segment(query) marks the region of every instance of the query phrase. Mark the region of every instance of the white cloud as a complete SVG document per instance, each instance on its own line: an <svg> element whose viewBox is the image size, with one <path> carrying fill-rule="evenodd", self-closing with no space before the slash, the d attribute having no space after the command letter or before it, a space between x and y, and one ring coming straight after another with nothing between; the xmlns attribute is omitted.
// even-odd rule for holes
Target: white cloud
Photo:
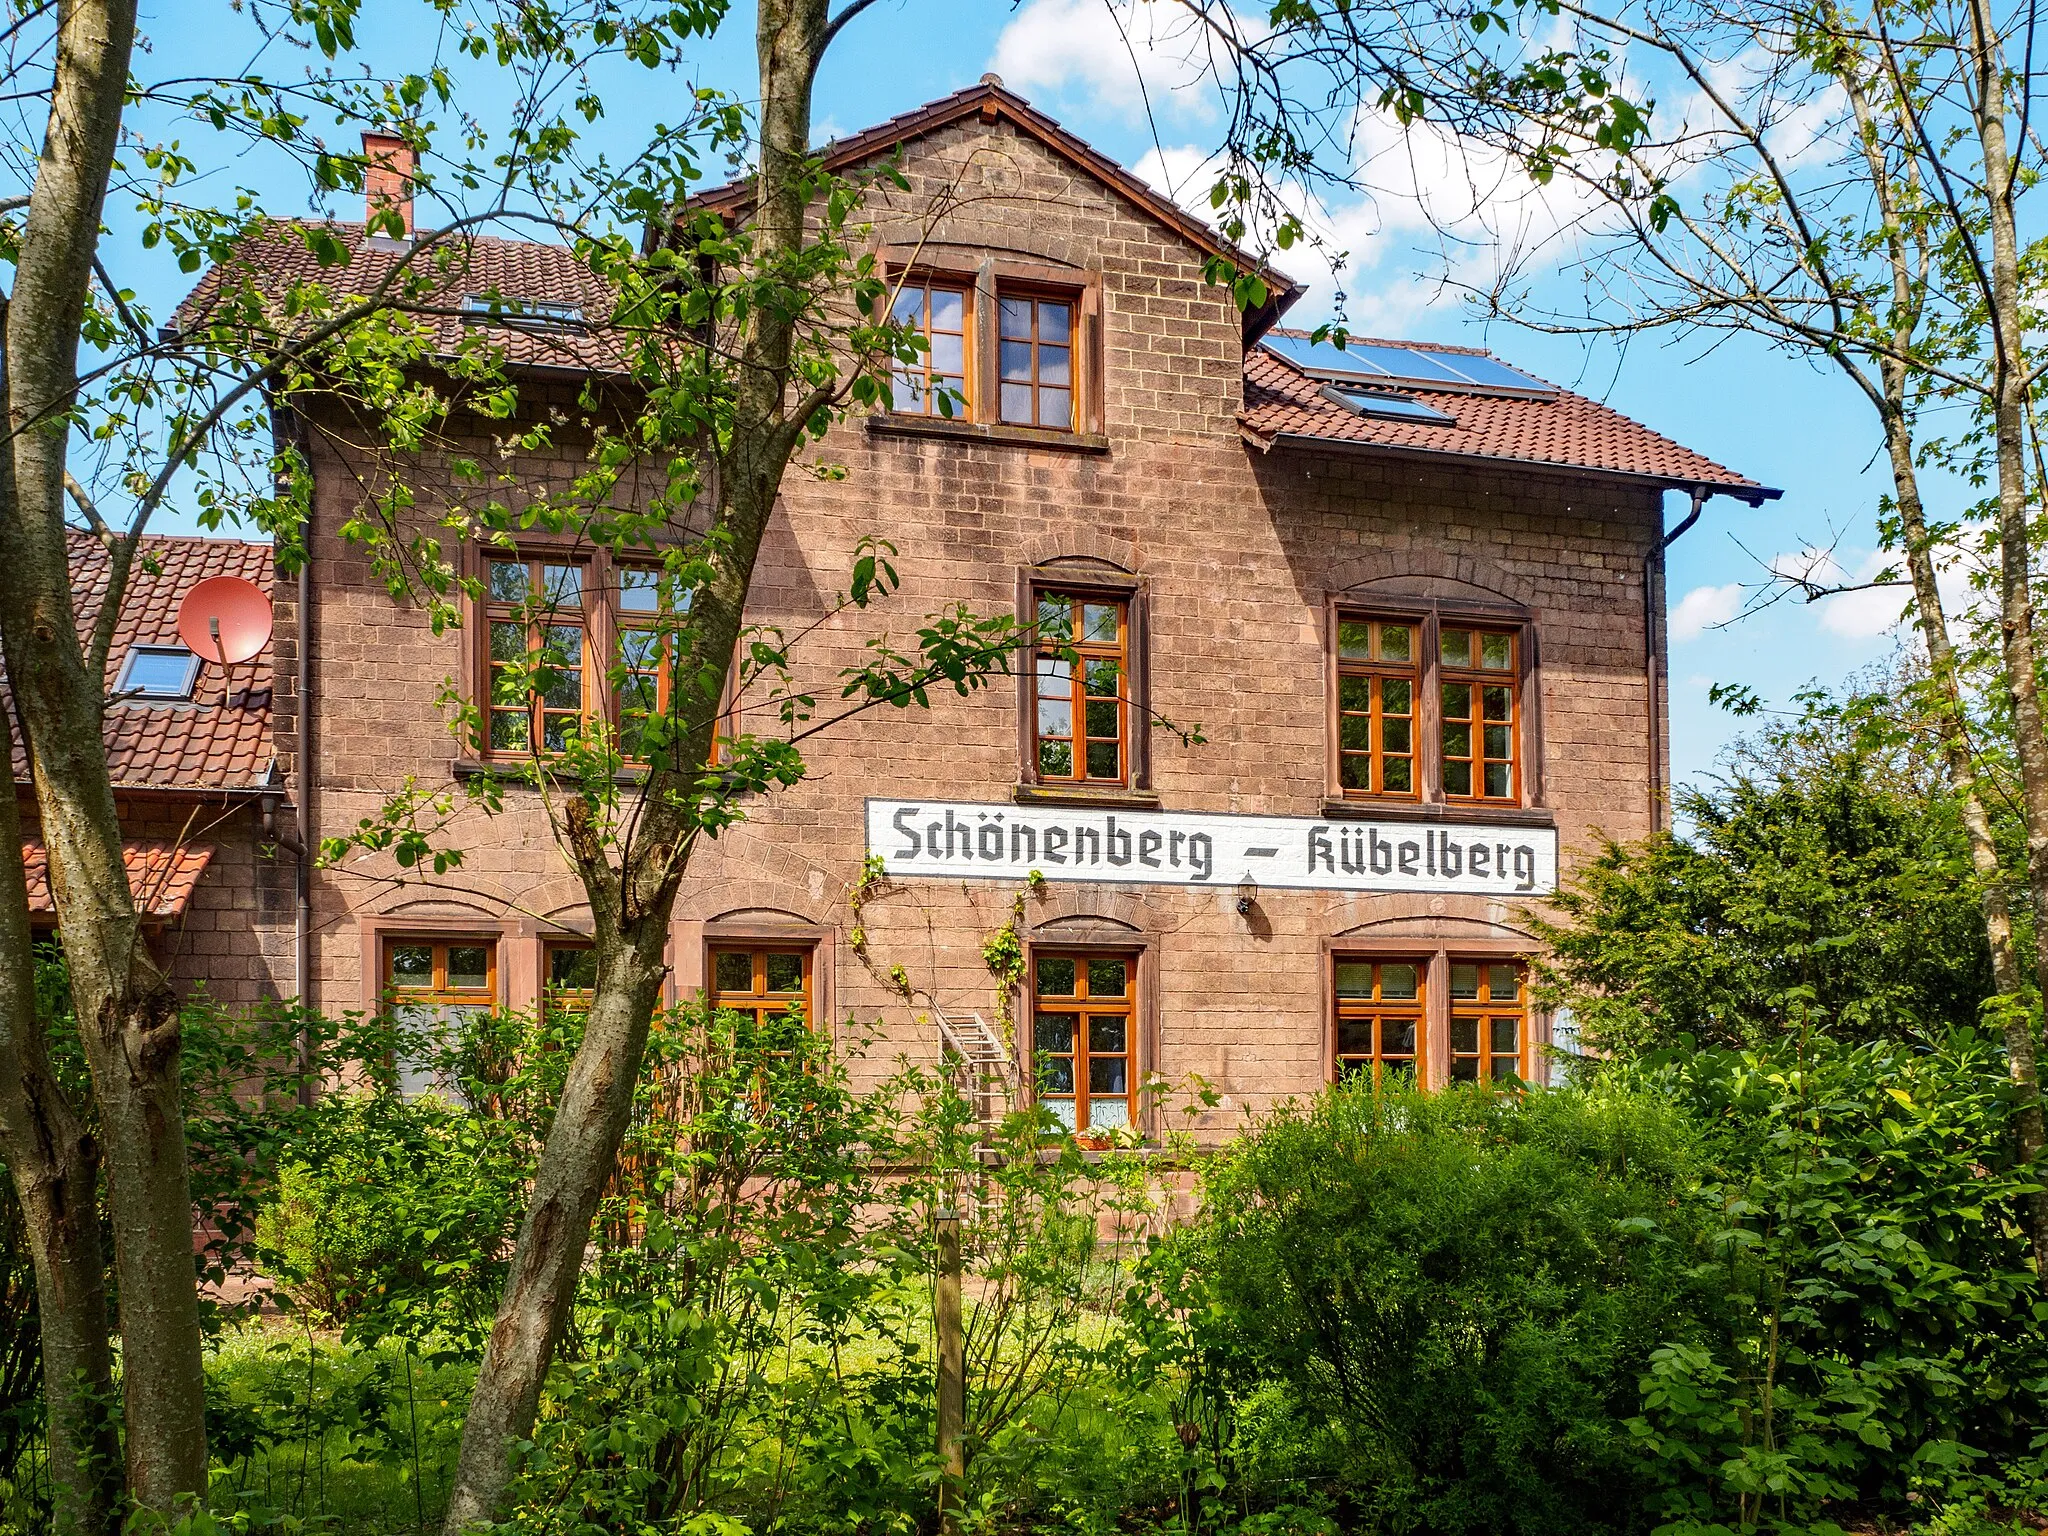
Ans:
<svg viewBox="0 0 2048 1536"><path fill-rule="evenodd" d="M1207 73L1206 32L1193 17L1176 9L1148 4L1126 5L1097 0L1026 0L998 38L990 66L1010 88L1028 96L1036 93L1131 120L1164 119L1211 121L1218 115L1219 97Z"/></svg>
<svg viewBox="0 0 2048 1536"><path fill-rule="evenodd" d="M1730 622L1740 610L1745 590L1739 582L1725 585L1697 587L1686 593L1670 614L1669 627L1673 643L1680 643L1696 639L1711 627Z"/></svg>

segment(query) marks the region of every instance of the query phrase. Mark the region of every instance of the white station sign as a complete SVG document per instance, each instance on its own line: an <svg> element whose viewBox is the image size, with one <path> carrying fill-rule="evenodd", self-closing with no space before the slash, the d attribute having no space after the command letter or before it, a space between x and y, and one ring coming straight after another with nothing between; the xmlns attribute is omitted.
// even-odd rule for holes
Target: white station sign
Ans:
<svg viewBox="0 0 2048 1536"><path fill-rule="evenodd" d="M1247 875L1261 887L1371 892L1417 892L1531 897L1547 895L1557 888L1557 841L1555 829L1471 823L1316 819L1149 811L868 799L867 848L897 877L1021 879L1034 869L1055 880L1233 887Z"/></svg>

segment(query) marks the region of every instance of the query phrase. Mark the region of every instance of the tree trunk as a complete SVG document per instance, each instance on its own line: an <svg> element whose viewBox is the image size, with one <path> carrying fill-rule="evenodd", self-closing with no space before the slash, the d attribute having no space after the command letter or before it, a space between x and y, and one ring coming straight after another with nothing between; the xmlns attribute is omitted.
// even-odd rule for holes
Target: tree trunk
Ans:
<svg viewBox="0 0 2048 1536"><path fill-rule="evenodd" d="M103 1256L97 1206L99 1153L49 1067L45 1019L37 1006L27 890L19 850L21 834L17 802L11 793L0 798L0 1143L22 1210L37 1286L48 1447L56 1532L81 1536L108 1536L119 1527L121 1479Z"/></svg>
<svg viewBox="0 0 2048 1536"><path fill-rule="evenodd" d="M665 971L662 960L672 909L694 836L676 808L710 756L717 715L717 689L678 706L685 729L674 762L654 766L616 872L584 806L569 805L567 837L592 907L599 974L589 1014L543 1154L503 1297L471 1397L443 1530L455 1536L499 1516L512 1479L512 1445L531 1434L546 1373L569 1316L599 1199L616 1163ZM729 445L715 467L715 522L725 537L711 579L690 598L691 625L679 635L674 677L723 679L731 664L755 560L787 466L805 426L788 411L795 320L767 305L754 312L739 356ZM809 149L812 85L827 39L825 0L759 0L756 37L761 79L761 173L754 260L767 268L786 266L803 249L806 200L800 174Z"/></svg>
<svg viewBox="0 0 2048 1536"><path fill-rule="evenodd" d="M2013 169L2006 136L2003 61L1995 27L1981 0L1970 0L1970 59L1976 79L1976 126L1984 171L1984 189L1992 251L1986 300L1995 346L1992 399L2000 547L2001 635L2013 702L2015 748L2019 764L2027 842L2027 872L2035 923L2037 989L2048 1000L2048 729L2044 729L2032 606L2029 491L2024 452L2026 369L2018 242L2013 209ZM2014 1010L2005 1031L2009 1070L2021 1096L2015 1110L2015 1130L2021 1162L2038 1165L2046 1138L2038 1084L2035 1035L2030 1014ZM2048 1197L2036 1197L2031 1210L2038 1279L2048 1284Z"/></svg>
<svg viewBox="0 0 2048 1536"><path fill-rule="evenodd" d="M183 1496L203 1496L206 1482L203 1376L179 1072L178 1001L144 946L128 883L102 737L103 681L81 645L70 587L63 504L69 415L76 397L76 355L109 171L119 129L135 25L134 0L65 0L60 13L51 106L6 322L10 484L0 502L0 542L9 552L8 578L0 587L0 617L16 704L31 745L38 805L75 1002L98 1102L114 1225L130 1491L143 1506L168 1513Z"/></svg>

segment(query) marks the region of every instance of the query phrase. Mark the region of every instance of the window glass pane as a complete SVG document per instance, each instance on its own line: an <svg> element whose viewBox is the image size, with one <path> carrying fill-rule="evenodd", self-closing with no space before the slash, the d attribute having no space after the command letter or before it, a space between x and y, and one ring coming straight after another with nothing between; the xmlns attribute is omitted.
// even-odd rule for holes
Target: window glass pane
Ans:
<svg viewBox="0 0 2048 1536"><path fill-rule="evenodd" d="M1484 794L1491 798L1508 798L1512 796L1511 766L1505 763L1488 763L1484 771Z"/></svg>
<svg viewBox="0 0 2048 1536"><path fill-rule="evenodd" d="M958 377L965 371L965 349L964 336L937 334L932 337L930 349L930 367L934 373Z"/></svg>
<svg viewBox="0 0 2048 1536"><path fill-rule="evenodd" d="M1440 659L1446 664L1463 667L1471 665L1471 656L1473 635L1471 631L1445 628L1440 634Z"/></svg>
<svg viewBox="0 0 2048 1536"><path fill-rule="evenodd" d="M803 956L799 953L771 953L766 956L766 987L769 992L801 992L803 984Z"/></svg>
<svg viewBox="0 0 2048 1536"><path fill-rule="evenodd" d="M1471 756L1471 729L1468 724L1447 722L1442 731L1443 750L1447 757L1464 758Z"/></svg>
<svg viewBox="0 0 2048 1536"><path fill-rule="evenodd" d="M1038 355L1038 370L1037 381L1042 386L1049 386L1064 390L1071 385L1069 351L1063 347L1049 347L1041 345Z"/></svg>
<svg viewBox="0 0 2048 1536"><path fill-rule="evenodd" d="M543 590L545 598L551 603L570 604L580 601L581 587L581 569L575 565L548 564L543 566Z"/></svg>
<svg viewBox="0 0 2048 1536"><path fill-rule="evenodd" d="M1345 713L1340 720L1340 746L1346 750L1364 752L1370 751L1372 743L1371 717L1363 714Z"/></svg>
<svg viewBox="0 0 2048 1536"><path fill-rule="evenodd" d="M1065 659L1057 657L1039 657L1037 671L1041 695L1048 692L1064 697L1069 695L1071 672L1069 664Z"/></svg>
<svg viewBox="0 0 2048 1536"><path fill-rule="evenodd" d="M1468 684L1448 683L1443 686L1443 713L1447 720L1470 720L1472 688Z"/></svg>
<svg viewBox="0 0 2048 1536"><path fill-rule="evenodd" d="M450 989L479 990L488 986L488 949L482 946L450 946L447 957L447 984Z"/></svg>
<svg viewBox="0 0 2048 1536"><path fill-rule="evenodd" d="M1039 411L1037 425L1061 431L1072 430L1071 392L1063 388L1039 390Z"/></svg>
<svg viewBox="0 0 2048 1536"><path fill-rule="evenodd" d="M1371 624L1362 620L1340 619L1338 626L1338 650L1341 658L1363 660L1371 658Z"/></svg>
<svg viewBox="0 0 2048 1536"><path fill-rule="evenodd" d="M1486 687L1482 691L1483 718L1489 721L1512 722L1512 691L1505 687Z"/></svg>
<svg viewBox="0 0 2048 1536"><path fill-rule="evenodd" d="M1028 384L1032 377L1032 349L1029 343L1005 341L1001 344L999 356L1001 377L1004 381Z"/></svg>
<svg viewBox="0 0 2048 1536"><path fill-rule="evenodd" d="M1478 1051L1479 1024L1476 1019L1454 1017L1450 1022L1450 1045L1454 1052L1469 1054Z"/></svg>
<svg viewBox="0 0 2048 1536"><path fill-rule="evenodd" d="M554 946L549 951L549 983L551 987L566 990L591 990L595 988L597 977L597 964L594 948Z"/></svg>
<svg viewBox="0 0 2048 1536"><path fill-rule="evenodd" d="M1382 722L1383 747L1386 753L1404 755L1411 751L1411 722L1406 719L1388 719Z"/></svg>
<svg viewBox="0 0 2048 1536"><path fill-rule="evenodd" d="M1119 665L1116 661L1105 659L1090 659L1085 662L1084 685L1087 694L1099 697L1115 697L1118 691Z"/></svg>
<svg viewBox="0 0 2048 1536"><path fill-rule="evenodd" d="M1511 728L1504 725L1487 725L1483 731L1484 755L1490 758L1504 760L1511 757Z"/></svg>
<svg viewBox="0 0 2048 1536"><path fill-rule="evenodd" d="M1114 700L1090 700L1086 707L1087 734L1092 738L1116 738L1118 731L1119 703Z"/></svg>
<svg viewBox="0 0 2048 1536"><path fill-rule="evenodd" d="M1417 965L1406 963L1385 964L1381 968L1381 997L1392 1000L1412 1000L1418 996L1419 973Z"/></svg>
<svg viewBox="0 0 2048 1536"><path fill-rule="evenodd" d="M1452 963L1450 970L1450 995L1457 999L1473 999L1478 997L1480 967L1476 963Z"/></svg>
<svg viewBox="0 0 2048 1536"><path fill-rule="evenodd" d="M431 947L422 945L393 945L389 953L391 957L391 980L395 986L430 988L433 981L433 964Z"/></svg>
<svg viewBox="0 0 2048 1536"><path fill-rule="evenodd" d="M1074 1014L1042 1013L1036 1015L1035 1026L1036 1049L1043 1052L1070 1053L1073 1049L1077 1020Z"/></svg>
<svg viewBox="0 0 2048 1536"><path fill-rule="evenodd" d="M621 635L621 657L627 667L638 670L654 667L659 663L662 637L656 630L624 630Z"/></svg>
<svg viewBox="0 0 2048 1536"><path fill-rule="evenodd" d="M1388 759L1383 766L1384 787L1388 792L1409 793L1413 790L1411 761L1407 758Z"/></svg>
<svg viewBox="0 0 2048 1536"><path fill-rule="evenodd" d="M136 648L130 649L120 682L122 689L148 697L182 699L190 696L195 679L197 659L188 649L167 647Z"/></svg>
<svg viewBox="0 0 2048 1536"><path fill-rule="evenodd" d="M556 714L542 717L542 741L543 749L550 752L565 752L578 733L575 722L567 716Z"/></svg>
<svg viewBox="0 0 2048 1536"><path fill-rule="evenodd" d="M1341 710L1363 714L1370 712L1371 705L1372 678L1346 676L1339 679L1339 704Z"/></svg>
<svg viewBox="0 0 2048 1536"><path fill-rule="evenodd" d="M1126 1020L1120 1015L1091 1015L1089 1019L1088 1046L1091 1053L1123 1053L1127 1048Z"/></svg>
<svg viewBox="0 0 2048 1536"><path fill-rule="evenodd" d="M1060 641L1070 639L1073 632L1073 601L1066 597L1043 594L1039 596L1037 625L1041 640Z"/></svg>
<svg viewBox="0 0 2048 1536"><path fill-rule="evenodd" d="M1089 1124L1091 1129L1107 1130L1126 1128L1129 1124L1129 1110L1127 1100L1121 1097L1092 1100L1089 1105Z"/></svg>
<svg viewBox="0 0 2048 1536"><path fill-rule="evenodd" d="M1410 626L1388 624L1380 626L1380 655L1383 660L1405 662L1411 659L1412 638Z"/></svg>
<svg viewBox="0 0 2048 1536"><path fill-rule="evenodd" d="M1380 680L1382 706L1385 713L1392 715L1406 716L1412 713L1412 683L1406 679L1387 678Z"/></svg>
<svg viewBox="0 0 2048 1536"><path fill-rule="evenodd" d="M1100 603L1083 603L1082 608L1082 638L1089 642L1115 643L1120 635L1120 605Z"/></svg>
<svg viewBox="0 0 2048 1536"><path fill-rule="evenodd" d="M527 566L523 563L493 561L489 570L489 594L496 601L517 602L525 598L527 587Z"/></svg>
<svg viewBox="0 0 2048 1536"><path fill-rule="evenodd" d="M1493 1001L1505 1001L1517 999L1520 989L1520 967L1510 963L1496 963L1487 966L1487 977L1488 994Z"/></svg>
<svg viewBox="0 0 2048 1536"><path fill-rule="evenodd" d="M1039 1059L1038 1068L1041 1091L1049 1095L1071 1095L1074 1090L1074 1065L1071 1057L1047 1055ZM1058 1105L1051 1106L1070 1128L1073 1124L1073 1107L1070 1103L1064 1106L1064 1114Z"/></svg>
<svg viewBox="0 0 2048 1536"><path fill-rule="evenodd" d="M925 289L920 285L904 285L898 292L892 308L892 319L899 323L922 327L925 299Z"/></svg>
<svg viewBox="0 0 2048 1536"><path fill-rule="evenodd" d="M1452 796L1470 796L1472 792L1472 775L1470 762L1446 762L1444 766L1444 794Z"/></svg>
<svg viewBox="0 0 2048 1536"><path fill-rule="evenodd" d="M1128 1060L1122 1056L1090 1057L1089 1064L1089 1088L1091 1094L1125 1094L1128 1090ZM1095 1123L1103 1123L1100 1116L1092 1116Z"/></svg>
<svg viewBox="0 0 2048 1536"><path fill-rule="evenodd" d="M1001 386L1000 397L1001 404L1000 409L1001 418L1005 423L1033 425L1033 392L1029 385L1006 383Z"/></svg>
<svg viewBox="0 0 2048 1536"><path fill-rule="evenodd" d="M1334 966L1336 991L1339 997L1366 998L1371 996L1372 984L1372 967L1369 962L1339 961Z"/></svg>
<svg viewBox="0 0 2048 1536"><path fill-rule="evenodd" d="M1128 985L1128 962L1120 958L1090 959L1088 963L1089 992L1092 997L1111 998L1125 995Z"/></svg>
<svg viewBox="0 0 2048 1536"><path fill-rule="evenodd" d="M1452 1059L1449 1076L1452 1081L1476 1081L1478 1077L1478 1062L1468 1057L1463 1059Z"/></svg>
<svg viewBox="0 0 2048 1536"><path fill-rule="evenodd" d="M751 993L753 989L752 956L745 952L726 951L718 953L715 958L715 987L721 992Z"/></svg>
<svg viewBox="0 0 2048 1536"><path fill-rule="evenodd" d="M1371 787L1371 761L1368 755L1357 754L1346 754L1341 759L1340 774L1342 787L1369 791Z"/></svg>
<svg viewBox="0 0 2048 1536"><path fill-rule="evenodd" d="M1065 741L1047 740L1039 742L1039 772L1046 777L1072 778L1074 770L1074 756L1071 744Z"/></svg>
<svg viewBox="0 0 2048 1536"><path fill-rule="evenodd" d="M1070 737L1072 733L1072 707L1070 701L1041 699L1038 704L1038 730L1041 736Z"/></svg>
<svg viewBox="0 0 2048 1536"><path fill-rule="evenodd" d="M1038 333L1041 343L1065 346L1069 339L1071 328L1071 306L1065 303L1053 301L1040 301L1037 306Z"/></svg>
<svg viewBox="0 0 2048 1536"><path fill-rule="evenodd" d="M1480 637L1481 653L1480 666L1490 670L1509 670L1512 665L1512 637L1505 634L1484 634Z"/></svg>
<svg viewBox="0 0 2048 1536"><path fill-rule="evenodd" d="M1389 1056L1407 1056L1414 1054L1417 1029L1417 1021L1413 1019L1386 1018L1381 1021L1382 1054Z"/></svg>
<svg viewBox="0 0 2048 1536"><path fill-rule="evenodd" d="M1496 1056L1492 1063L1492 1078L1497 1081L1513 1080L1517 1076L1516 1067L1516 1059L1512 1056Z"/></svg>
<svg viewBox="0 0 2048 1536"><path fill-rule="evenodd" d="M1370 1055L1372 1051L1372 1024L1370 1020L1360 1019L1345 1019L1338 1022L1338 1052L1344 1055Z"/></svg>
<svg viewBox="0 0 2048 1536"><path fill-rule="evenodd" d="M1119 744L1114 741L1092 741L1088 744L1086 759L1088 777L1092 779L1121 779L1120 753Z"/></svg>
<svg viewBox="0 0 2048 1536"><path fill-rule="evenodd" d="M530 744L530 719L524 711L494 710L491 715L490 744L493 751L524 751Z"/></svg>
<svg viewBox="0 0 2048 1536"><path fill-rule="evenodd" d="M510 662L524 661L528 653L528 634L525 625L517 623L495 622L490 625L491 658L495 661Z"/></svg>
<svg viewBox="0 0 2048 1536"><path fill-rule="evenodd" d="M930 324L933 331L963 331L964 297L959 291L934 288L930 292Z"/></svg>
<svg viewBox="0 0 2048 1536"><path fill-rule="evenodd" d="M1071 957L1041 957L1037 963L1037 993L1042 996L1073 996L1076 990L1076 963Z"/></svg>
<svg viewBox="0 0 2048 1536"><path fill-rule="evenodd" d="M1491 1020L1492 1049L1496 1052L1515 1052L1518 1048L1518 1020L1512 1017L1496 1017Z"/></svg>
<svg viewBox="0 0 2048 1536"><path fill-rule="evenodd" d="M1025 299L1005 298L999 300L1000 333L1003 338L1023 338L1027 340L1031 337L1031 302Z"/></svg>

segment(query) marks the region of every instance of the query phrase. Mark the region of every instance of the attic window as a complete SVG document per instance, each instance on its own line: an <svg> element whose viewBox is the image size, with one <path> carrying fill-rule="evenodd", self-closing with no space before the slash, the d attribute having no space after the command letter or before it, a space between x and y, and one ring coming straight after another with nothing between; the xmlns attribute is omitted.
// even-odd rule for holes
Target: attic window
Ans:
<svg viewBox="0 0 2048 1536"><path fill-rule="evenodd" d="M192 697L200 665L200 658L183 646L156 646L138 645L131 648L125 657L116 692L122 697L156 701L185 701Z"/></svg>
<svg viewBox="0 0 2048 1536"><path fill-rule="evenodd" d="M1390 392L1330 384L1321 390L1323 397L1360 415L1442 426L1456 426L1456 418L1409 396Z"/></svg>
<svg viewBox="0 0 2048 1536"><path fill-rule="evenodd" d="M492 293L473 293L465 296L463 307L464 319L472 323L493 323L527 329L580 329L585 323L584 311L579 304L519 298Z"/></svg>

